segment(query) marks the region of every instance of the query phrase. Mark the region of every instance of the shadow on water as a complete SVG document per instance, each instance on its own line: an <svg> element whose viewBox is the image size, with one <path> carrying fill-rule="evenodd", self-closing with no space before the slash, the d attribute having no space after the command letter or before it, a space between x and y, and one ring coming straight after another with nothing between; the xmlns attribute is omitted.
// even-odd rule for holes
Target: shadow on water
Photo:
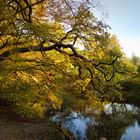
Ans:
<svg viewBox="0 0 140 140"><path fill-rule="evenodd" d="M65 128L66 128L73 133L77 140L140 140L140 108L136 107L132 105L124 104L109 104L104 106L104 110L100 111L96 110L97 111L90 110L91 112L90 114L88 109L88 113L80 113L72 112L66 115L65 113L57 113L59 114L52 118L55 122L59 122Z"/></svg>

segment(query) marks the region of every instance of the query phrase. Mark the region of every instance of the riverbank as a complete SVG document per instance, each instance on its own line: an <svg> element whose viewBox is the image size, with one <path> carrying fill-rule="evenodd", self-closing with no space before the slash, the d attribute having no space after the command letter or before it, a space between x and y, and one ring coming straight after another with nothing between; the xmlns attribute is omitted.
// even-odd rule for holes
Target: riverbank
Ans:
<svg viewBox="0 0 140 140"><path fill-rule="evenodd" d="M60 126L48 119L40 121L32 122L19 120L18 118L9 112L1 110L0 111L0 140L61 140L74 140L74 138L71 133L60 127Z"/></svg>

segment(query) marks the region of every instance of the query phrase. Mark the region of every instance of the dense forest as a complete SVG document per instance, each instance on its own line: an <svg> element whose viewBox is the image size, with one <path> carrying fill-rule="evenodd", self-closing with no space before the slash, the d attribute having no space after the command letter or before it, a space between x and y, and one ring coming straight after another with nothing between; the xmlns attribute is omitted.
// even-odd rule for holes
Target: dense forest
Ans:
<svg viewBox="0 0 140 140"><path fill-rule="evenodd" d="M43 118L48 115L50 111L56 112L60 110L63 111L70 111L72 110L79 111L95 105L100 105L106 102L118 102L137 103L140 98L140 58L134 55L132 58L127 58L123 52L116 36L110 33L110 26L99 20L94 16L93 9L101 5L99 3L95 3L90 0L8 0L0 0L0 80L0 107L5 108L17 114L19 117L32 119L39 118Z"/></svg>

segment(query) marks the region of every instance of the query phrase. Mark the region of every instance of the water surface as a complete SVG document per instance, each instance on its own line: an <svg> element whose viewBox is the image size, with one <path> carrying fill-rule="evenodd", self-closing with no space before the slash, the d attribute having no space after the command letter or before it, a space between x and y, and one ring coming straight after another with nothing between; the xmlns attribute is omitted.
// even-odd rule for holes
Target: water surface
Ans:
<svg viewBox="0 0 140 140"><path fill-rule="evenodd" d="M140 140L140 108L136 107L132 105L122 104L109 104L105 106L103 111L94 110L93 113L87 114L72 112L68 115L61 114L61 113L53 118L55 121L60 122L62 126L72 132L77 140L98 140L102 137L106 138L108 140Z"/></svg>

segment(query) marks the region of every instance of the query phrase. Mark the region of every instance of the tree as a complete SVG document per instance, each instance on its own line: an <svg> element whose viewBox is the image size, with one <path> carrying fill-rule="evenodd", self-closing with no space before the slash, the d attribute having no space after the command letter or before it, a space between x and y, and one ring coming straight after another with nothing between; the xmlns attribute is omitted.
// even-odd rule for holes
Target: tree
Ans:
<svg viewBox="0 0 140 140"><path fill-rule="evenodd" d="M70 97L76 101L79 99L83 101L87 101L90 103L92 99L104 96L107 92L111 91L116 81L112 82L114 77L122 72L122 71L116 67L119 65L120 58L122 55L119 44L116 38L107 32L109 26L98 20L91 11L98 5L93 5L92 1L88 0L81 1L79 0L71 1L73 0L19 0L1 0L0 5L1 5L0 9L1 13L0 22L0 69L1 73L0 78L0 86L1 88L0 93L1 101L8 102L12 108L17 111L17 113L24 117L43 116L44 110L51 108L58 109L69 98L65 97L67 91L71 92ZM82 46L84 50L77 49L78 46ZM73 97L72 92L77 93Z"/></svg>

